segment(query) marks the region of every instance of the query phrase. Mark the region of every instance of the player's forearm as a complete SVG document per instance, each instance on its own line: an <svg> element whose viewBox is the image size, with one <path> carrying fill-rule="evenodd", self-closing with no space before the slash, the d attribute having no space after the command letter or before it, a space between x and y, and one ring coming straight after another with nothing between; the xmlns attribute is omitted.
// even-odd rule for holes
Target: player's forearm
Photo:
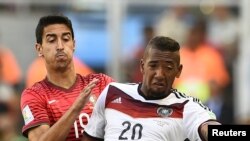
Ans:
<svg viewBox="0 0 250 141"><path fill-rule="evenodd" d="M60 141L65 140L68 135L69 132L71 128L74 123L75 119L77 118L80 113L80 112L84 106L84 104L81 104L77 102L77 99L76 101L66 113L51 127L40 137L39 141Z"/></svg>
<svg viewBox="0 0 250 141"><path fill-rule="evenodd" d="M221 123L214 121L208 121L204 123L203 123L199 129L199 133L202 140L204 141L208 141L208 125L221 125Z"/></svg>

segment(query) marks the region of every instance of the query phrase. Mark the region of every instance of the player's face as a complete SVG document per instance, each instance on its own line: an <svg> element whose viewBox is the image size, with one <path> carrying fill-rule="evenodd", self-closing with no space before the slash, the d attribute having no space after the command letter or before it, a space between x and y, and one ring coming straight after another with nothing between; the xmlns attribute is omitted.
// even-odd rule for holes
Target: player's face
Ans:
<svg viewBox="0 0 250 141"><path fill-rule="evenodd" d="M143 77L142 90L146 96L151 97L155 97L155 98L159 97L163 97L168 95L174 81L176 77L179 77L182 69L182 65L179 64L179 52L159 51L161 50L153 49L149 49L149 51L148 56L143 59L145 60L141 60L141 70L143 74Z"/></svg>
<svg viewBox="0 0 250 141"><path fill-rule="evenodd" d="M66 25L62 24L51 24L53 25L46 26L43 31L42 42L42 44L36 44L36 49L38 50L39 56L45 57L44 58L46 62L46 65L55 69L62 70L68 67L70 63L72 63L73 54L75 46L75 42L72 38L72 34L70 30Z"/></svg>

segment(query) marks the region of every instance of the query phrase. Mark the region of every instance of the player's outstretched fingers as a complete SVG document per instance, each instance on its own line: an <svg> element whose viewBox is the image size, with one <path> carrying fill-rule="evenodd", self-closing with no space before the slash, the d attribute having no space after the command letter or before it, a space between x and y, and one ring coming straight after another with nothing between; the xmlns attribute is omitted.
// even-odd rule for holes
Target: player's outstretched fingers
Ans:
<svg viewBox="0 0 250 141"><path fill-rule="evenodd" d="M85 93L90 93L92 89L96 86L97 82L99 82L99 80L98 79L94 79L86 86L85 87L82 92Z"/></svg>
<svg viewBox="0 0 250 141"><path fill-rule="evenodd" d="M98 79L94 79L83 89L85 89L86 87L87 91L91 91L96 85L99 81Z"/></svg>
<svg viewBox="0 0 250 141"><path fill-rule="evenodd" d="M82 90L81 94L83 97L83 98L87 100L90 96L91 94L92 89L94 88L99 81L98 79L94 79Z"/></svg>

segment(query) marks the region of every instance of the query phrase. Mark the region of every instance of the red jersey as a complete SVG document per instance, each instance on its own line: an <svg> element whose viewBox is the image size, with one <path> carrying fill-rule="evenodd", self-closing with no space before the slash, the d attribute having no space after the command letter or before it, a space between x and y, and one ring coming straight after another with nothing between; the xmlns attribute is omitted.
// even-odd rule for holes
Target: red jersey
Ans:
<svg viewBox="0 0 250 141"><path fill-rule="evenodd" d="M25 136L27 136L27 132L30 128L38 126L42 124L47 124L53 126L71 106L80 93L84 88L88 84L95 78L100 79L96 86L92 91L93 95L95 95L90 98L90 102L87 103L72 126L66 140L77 141L81 139L83 131L88 121L93 109L94 105L93 98L95 97L97 98L104 88L108 84L113 81L113 79L103 74L91 74L85 77L78 74L77 79L75 83L71 88L67 89L62 88L52 84L46 79L36 83L31 87L24 90L22 94L21 101L21 108L25 124L22 131Z"/></svg>

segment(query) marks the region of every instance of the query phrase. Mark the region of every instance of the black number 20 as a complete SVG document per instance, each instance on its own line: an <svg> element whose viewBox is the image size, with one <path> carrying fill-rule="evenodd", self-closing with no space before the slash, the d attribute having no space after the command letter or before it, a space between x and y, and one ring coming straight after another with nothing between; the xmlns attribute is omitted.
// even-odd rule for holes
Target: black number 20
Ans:
<svg viewBox="0 0 250 141"><path fill-rule="evenodd" d="M134 125L132 129L132 134L131 138L132 140L137 140L141 139L142 135L142 130L143 128L141 124L138 123ZM128 140L128 136L127 138L124 134L129 130L130 130L131 126L131 123L128 121L126 121L121 124L124 126L125 126L125 128L121 133L119 137L119 140ZM136 130L138 127L138 135L137 139L135 139L136 134Z"/></svg>

